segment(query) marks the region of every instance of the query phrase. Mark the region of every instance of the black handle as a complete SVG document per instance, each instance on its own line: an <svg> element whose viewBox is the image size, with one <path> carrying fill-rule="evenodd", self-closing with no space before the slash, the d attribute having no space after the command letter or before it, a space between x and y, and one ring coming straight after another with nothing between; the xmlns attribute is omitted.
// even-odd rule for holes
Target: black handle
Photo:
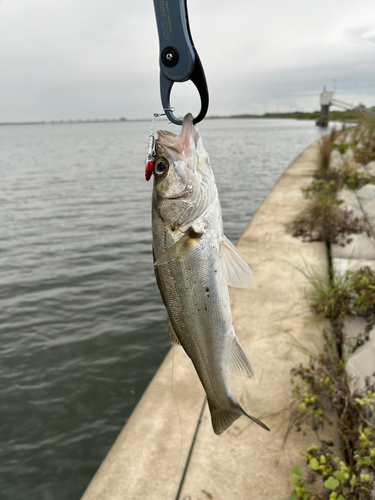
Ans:
<svg viewBox="0 0 375 500"><path fill-rule="evenodd" d="M200 122L206 115L208 109L209 101L208 89L203 67L192 40L188 17L186 0L154 0L155 12L157 23L160 47L160 91L162 104L166 115L171 122L181 126L182 120L176 118L171 110L170 99L171 90L173 86L174 82L182 82L191 80L197 88L201 101L201 109L197 117L194 118L194 123Z"/></svg>

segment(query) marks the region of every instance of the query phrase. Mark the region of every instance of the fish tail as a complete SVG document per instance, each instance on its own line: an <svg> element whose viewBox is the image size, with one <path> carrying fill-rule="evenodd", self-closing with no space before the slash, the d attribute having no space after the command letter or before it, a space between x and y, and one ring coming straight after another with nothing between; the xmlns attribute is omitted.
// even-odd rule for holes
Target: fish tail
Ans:
<svg viewBox="0 0 375 500"><path fill-rule="evenodd" d="M212 426L215 434L220 435L224 431L237 419L242 416L242 412L237 408L232 408L218 409L214 408L210 405L210 401L208 399L209 409L210 407Z"/></svg>
<svg viewBox="0 0 375 500"><path fill-rule="evenodd" d="M218 435L224 431L237 419L243 415L247 417L269 432L271 430L262 422L258 419L246 413L232 394L228 399L230 407L222 408L216 408L208 399L208 404L210 409L212 425L214 432Z"/></svg>

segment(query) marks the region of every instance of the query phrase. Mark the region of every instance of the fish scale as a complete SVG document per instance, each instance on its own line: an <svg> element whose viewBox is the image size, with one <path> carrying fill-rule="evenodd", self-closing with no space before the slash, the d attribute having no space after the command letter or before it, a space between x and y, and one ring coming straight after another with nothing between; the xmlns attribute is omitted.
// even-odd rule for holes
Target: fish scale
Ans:
<svg viewBox="0 0 375 500"><path fill-rule="evenodd" d="M216 379L212 377L216 372L215 367L223 364L223 355L228 351L220 348L227 340L227 333L231 326L231 313L224 300L221 308L219 301L214 299L220 288L218 274L214 272L216 280L211 276L212 262L206 261L199 267L199 274L193 271L200 259L198 250L196 255L191 256L183 261L175 261L160 267L159 271L162 284L162 292L165 302L171 305L168 309L169 317L182 346L192 359L196 360L195 367L208 396L212 394L225 393L226 388L221 386L226 383L224 376ZM198 342L204 336L205 342Z"/></svg>

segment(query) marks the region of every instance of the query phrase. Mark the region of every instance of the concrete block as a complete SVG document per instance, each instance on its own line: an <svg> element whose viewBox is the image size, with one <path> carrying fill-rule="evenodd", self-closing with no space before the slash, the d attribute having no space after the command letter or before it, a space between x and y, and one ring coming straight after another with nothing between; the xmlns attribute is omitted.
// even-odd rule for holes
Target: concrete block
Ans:
<svg viewBox="0 0 375 500"><path fill-rule="evenodd" d="M355 193L353 190L347 189L346 188L341 190L337 194L337 199L343 201L341 207L346 208L350 211L352 211L354 216L359 218L363 216L363 213Z"/></svg>
<svg viewBox="0 0 375 500"><path fill-rule="evenodd" d="M365 232L360 234L352 234L348 237L352 240L343 247L338 244L332 244L331 249L332 257L335 258L358 259L375 259L375 240L371 235L370 239Z"/></svg>
<svg viewBox="0 0 375 500"><path fill-rule="evenodd" d="M357 196L363 211L369 224L374 232L375 230L375 185L371 184L364 185L364 187L357 191Z"/></svg>
<svg viewBox="0 0 375 500"><path fill-rule="evenodd" d="M371 383L375 382L374 372L375 374L375 340L373 332L371 332L371 339L355 351L349 359L346 365L346 370L350 380L349 385L352 392L356 389L362 391L365 387L365 379L369 376Z"/></svg>
<svg viewBox="0 0 375 500"><path fill-rule="evenodd" d="M345 317L343 330L347 337L351 340L355 341L358 339L359 335L364 333L366 328L367 324L366 320L362 317L351 317L347 316L349 317Z"/></svg>
<svg viewBox="0 0 375 500"><path fill-rule="evenodd" d="M372 230L373 234L375 233L375 212L372 212L372 214L367 214L366 218Z"/></svg>
<svg viewBox="0 0 375 500"><path fill-rule="evenodd" d="M366 215L375 215L375 195L374 198L370 200L364 200L361 202L362 208Z"/></svg>
<svg viewBox="0 0 375 500"><path fill-rule="evenodd" d="M370 175L375 176L375 161L370 161L365 167L366 170Z"/></svg>
<svg viewBox="0 0 375 500"><path fill-rule="evenodd" d="M367 200L363 202L362 203L362 208L368 222L373 230L375 229L375 224L374 226L375 218L375 198L372 200Z"/></svg>
<svg viewBox="0 0 375 500"><path fill-rule="evenodd" d="M360 164L359 163L355 163L356 169L357 172L365 174L368 174L367 170Z"/></svg>
<svg viewBox="0 0 375 500"><path fill-rule="evenodd" d="M339 151L335 149L331 152L329 167L333 169L340 169L343 163L343 158Z"/></svg>
<svg viewBox="0 0 375 500"><path fill-rule="evenodd" d="M357 194L358 199L361 203L363 206L363 202L374 200L375 200L375 185L373 184L367 184L360 189L356 191L356 196Z"/></svg>
<svg viewBox="0 0 375 500"><path fill-rule="evenodd" d="M344 276L347 271L355 271L363 267L367 266L375 272L375 260L358 259L336 258L332 258L332 264L334 271L342 276Z"/></svg>

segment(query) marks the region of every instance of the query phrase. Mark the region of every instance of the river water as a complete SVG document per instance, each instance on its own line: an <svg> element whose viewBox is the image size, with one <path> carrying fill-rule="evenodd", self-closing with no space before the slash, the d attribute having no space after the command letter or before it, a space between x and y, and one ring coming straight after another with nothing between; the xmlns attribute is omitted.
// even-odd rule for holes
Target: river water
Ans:
<svg viewBox="0 0 375 500"><path fill-rule="evenodd" d="M144 161L150 124L145 122L0 126L0 499L5 500L78 500L160 364L168 349L166 317L154 278L151 251L150 208L152 182L144 182ZM226 235L235 243L275 182L292 160L321 134L311 121L279 120L206 120L199 127L214 170L221 200ZM177 127L160 122L158 127L177 131Z"/></svg>

